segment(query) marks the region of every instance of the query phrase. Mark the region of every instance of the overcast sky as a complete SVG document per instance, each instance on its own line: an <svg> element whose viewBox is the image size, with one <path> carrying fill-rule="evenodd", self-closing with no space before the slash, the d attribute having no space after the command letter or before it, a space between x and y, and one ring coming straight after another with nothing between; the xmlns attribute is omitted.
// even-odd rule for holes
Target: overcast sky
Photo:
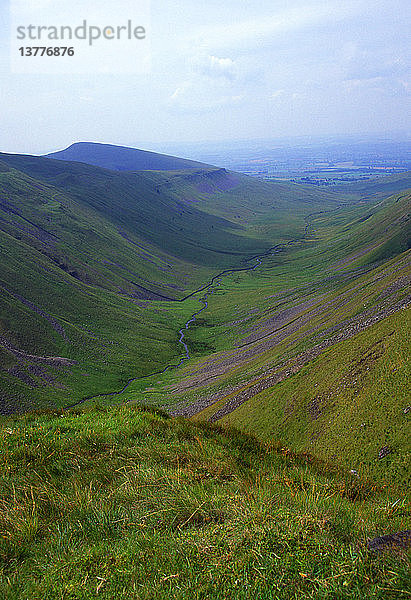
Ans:
<svg viewBox="0 0 411 600"><path fill-rule="evenodd" d="M8 1L0 0L0 151L41 153L64 147L77 140L92 140L148 148L171 142L266 138L304 135L365 133L409 130L410 95L409 60L410 0L205 0L152 0L152 22L148 33L152 42L152 70L146 75L18 75L10 73L8 42Z"/></svg>

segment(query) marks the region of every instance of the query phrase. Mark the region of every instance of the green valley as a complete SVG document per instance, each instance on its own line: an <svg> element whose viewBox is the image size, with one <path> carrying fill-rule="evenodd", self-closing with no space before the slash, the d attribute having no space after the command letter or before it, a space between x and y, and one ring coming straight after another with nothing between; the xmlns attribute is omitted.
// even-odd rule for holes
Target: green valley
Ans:
<svg viewBox="0 0 411 600"><path fill-rule="evenodd" d="M2 260L1 284L2 288L2 402L5 412L32 407L62 406L92 394L119 388L131 377L156 371L180 354L177 331L193 310L193 303L177 303L221 270L234 266L243 266L248 258L272 245L300 235L308 205L316 210L323 202L334 206L337 197L327 194L318 196L297 186L270 185L214 168L203 171L119 173L80 163L67 163L44 158L2 154L0 175ZM295 211L288 217L287 204L294 201ZM259 201L256 207L252 194L257 194ZM53 357L67 359L63 363Z"/></svg>
<svg viewBox="0 0 411 600"><path fill-rule="evenodd" d="M411 178L409 172L330 188L260 180L208 165L125 148L86 143L46 157L0 153L0 439L0 594L7 599L165 598L358 599L408 597L408 548L410 544L409 479L410 220Z"/></svg>

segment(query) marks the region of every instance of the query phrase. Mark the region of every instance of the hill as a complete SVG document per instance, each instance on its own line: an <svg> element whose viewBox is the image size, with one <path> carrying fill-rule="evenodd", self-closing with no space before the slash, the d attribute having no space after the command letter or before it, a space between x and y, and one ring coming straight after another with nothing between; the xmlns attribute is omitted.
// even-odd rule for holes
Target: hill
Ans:
<svg viewBox="0 0 411 600"><path fill-rule="evenodd" d="M389 599L408 597L410 526L407 498L410 448L409 424L410 194L405 176L345 192L261 181L213 167L160 171L116 171L84 163L0 153L0 448L0 596L12 600L53 598L218 599Z"/></svg>
<svg viewBox="0 0 411 600"><path fill-rule="evenodd" d="M346 183L333 186L333 190L338 193L349 195L355 197L360 197L364 196L368 199L371 195L376 198L384 198L397 192L411 188L411 172L407 171L406 172L369 179L365 181L358 181L350 183Z"/></svg>
<svg viewBox="0 0 411 600"><path fill-rule="evenodd" d="M28 156L0 154L0 240L2 255L0 274L0 347L1 412L74 403L86 396L123 387L130 378L161 370L171 361L178 361L181 355L178 330L195 310L197 299L181 301L223 269L247 266L247 259L273 245L302 234L306 212L337 201L333 195L309 193L298 186L276 186L214 168L186 172L140 173L116 172L89 165Z"/></svg>
<svg viewBox="0 0 411 600"><path fill-rule="evenodd" d="M377 201L374 186L356 198L302 186L268 183L218 169L166 172L117 172L86 164L51 160L47 158L1 154L0 159L0 243L2 252L0 314L0 358L1 412L8 413L38 407L67 406L99 397L103 402L151 402L179 414L233 424L266 440L280 439L294 449L312 452L377 480L406 484L408 455L406 366L409 269L409 194L405 192ZM380 189L389 189L392 181L379 181Z"/></svg>
<svg viewBox="0 0 411 600"><path fill-rule="evenodd" d="M311 216L309 233L303 242L288 246L287 251L266 258L258 270L226 277L209 299L207 309L190 329L187 338L194 357L183 369L134 392L130 388L126 396L129 401L139 397L159 403L174 413L234 426L268 441L279 440L299 451L307 451L378 480L394 482L406 488L409 484L409 372L410 240L409 193L402 193L375 204L346 207Z"/></svg>
<svg viewBox="0 0 411 600"><path fill-rule="evenodd" d="M282 598L280 600L338 598L342 600L395 599L408 597L409 574L406 547L411 535L402 532L408 523L404 496L394 489L389 492L304 454L298 455L281 446L263 444L237 431L172 419L158 411L129 407L104 409L99 407L87 411L51 412L1 419L0 558L0 597L17 600L112 598L175 600L190 598L225 600Z"/></svg>
<svg viewBox="0 0 411 600"><path fill-rule="evenodd" d="M107 144L87 142L77 142L63 150L51 153L45 156L52 159L81 162L113 170L124 171L156 170L163 171L190 169L207 168L208 166L198 162L167 155L126 147Z"/></svg>

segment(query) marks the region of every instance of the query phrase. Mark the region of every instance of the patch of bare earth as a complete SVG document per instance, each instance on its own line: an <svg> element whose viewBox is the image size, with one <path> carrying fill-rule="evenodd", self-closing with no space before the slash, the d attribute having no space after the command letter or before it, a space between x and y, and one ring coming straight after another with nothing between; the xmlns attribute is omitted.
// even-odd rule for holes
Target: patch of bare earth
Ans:
<svg viewBox="0 0 411 600"><path fill-rule="evenodd" d="M19 379L24 383L32 388L47 385L62 389L63 385L57 380L57 374L60 374L68 368L77 364L75 361L62 357L46 357L30 354L18 349L8 340L4 337L0 335L0 346L15 358L15 364L6 370L9 374Z"/></svg>

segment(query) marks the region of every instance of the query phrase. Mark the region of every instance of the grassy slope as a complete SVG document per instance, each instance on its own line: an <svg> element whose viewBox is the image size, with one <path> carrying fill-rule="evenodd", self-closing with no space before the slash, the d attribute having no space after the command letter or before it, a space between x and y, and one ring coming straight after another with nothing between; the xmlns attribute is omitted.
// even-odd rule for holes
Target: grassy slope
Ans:
<svg viewBox="0 0 411 600"><path fill-rule="evenodd" d="M222 269L242 263L246 257L284 239L301 234L305 212L325 202L335 204L335 197L322 194L305 197L299 186L271 186L217 169L192 173L117 173L83 164L49 160L44 158L2 154L0 162L0 226L1 264L0 333L16 351L39 357L62 357L78 363L64 367L19 355L2 345L0 355L1 410L5 412L37 406L61 405L74 402L87 395L118 389L131 377L158 370L181 353L176 332L197 306L193 300L181 304L164 301L164 297L181 298ZM286 218L286 206L294 202L293 218ZM251 205L259 198L259 211L251 212ZM158 298L162 302L144 302ZM218 210L210 210L214 202Z"/></svg>
<svg viewBox="0 0 411 600"><path fill-rule="evenodd" d="M361 181L333 186L333 190L338 193L369 198L371 194L375 197L383 198L411 187L411 172L408 172L382 177L365 181Z"/></svg>
<svg viewBox="0 0 411 600"><path fill-rule="evenodd" d="M3 348L0 357L2 369L1 380L3 410L24 409L34 405L66 404L98 389L116 387L135 371L143 373L160 367L165 361L178 354L175 332L179 323L178 317L159 315L156 309L140 306L130 296L145 297L145 293L103 264L103 257L123 266L123 272L138 271L144 280L156 272L155 263L161 267L166 262L147 244L138 252L133 249L133 245L119 235L110 222L55 189L15 172L0 174L1 197L8 200L2 215L1 249L2 255L1 280L1 332L17 350L41 356L57 356L75 360L79 363L69 369L57 369L41 363L41 374L31 361L22 360ZM48 385L50 377L57 380L55 385ZM12 375L4 371L14 368ZM31 385L25 384L29 376Z"/></svg>
<svg viewBox="0 0 411 600"><path fill-rule="evenodd" d="M105 219L118 234L123 231L135 243L154 245L161 255L211 267L218 267L232 261L236 253L246 255L262 247L262 241L256 243L238 236L234 230L239 227L226 220L206 214L194 207L186 209L179 203L157 189L152 181L147 181L143 175L128 173L119 173L77 163L67 163L47 159L17 156L10 158L2 156L2 160L33 178L53 187L54 193L63 192L73 202L76 214L79 207L95 216ZM211 248L207 251L196 247L200 233L204 242ZM88 240L96 254L100 249L93 239ZM224 257L220 251L224 251L233 256Z"/></svg>
<svg viewBox="0 0 411 600"><path fill-rule="evenodd" d="M0 596L6 600L24 600L113 598L158 599L299 599L393 599L408 597L409 559L404 551L374 555L366 549L367 538L409 528L403 495L393 489L390 494L354 477L345 477L335 469L304 455L294 455L283 448L261 444L239 432L177 420L140 409L125 407L118 409L97 408L84 412L38 414L2 419L0 435Z"/></svg>
<svg viewBox="0 0 411 600"><path fill-rule="evenodd" d="M11 187L16 176L22 179L21 171L32 180L19 184L39 188L44 195L46 186L51 197L47 205L55 210L54 219L59 215L57 203L63 195L72 209L71 219L75 221L75 215L86 213L88 221L101 220L119 236L119 231L124 231L134 242L147 244L152 251L171 261L180 260L193 265L216 269L238 264L243 258L266 249L268 244L295 234L307 211L336 204L340 198L332 193L317 192L295 185L269 184L243 176L236 176L218 169L178 175L158 173L118 173L83 164L57 161L36 157L2 154L0 160L21 173L2 174L5 181L4 194L10 193L14 202L16 193ZM76 235L76 242L88 243L95 254L107 252L114 239L107 240L104 246L100 240L93 239L85 225L71 222L65 229L78 228L84 236ZM292 202L295 212L291 224L284 217ZM16 190L25 204L33 191ZM154 280L171 280L174 273L164 275L153 273ZM199 276L189 272L192 282L201 281ZM188 265L183 263L178 271L187 270ZM262 222L266 223L265 230L258 226ZM156 269L161 271L161 263ZM272 233L281 234L279 238Z"/></svg>
<svg viewBox="0 0 411 600"><path fill-rule="evenodd" d="M352 325L354 319L372 319L373 311L396 309L346 341L340 340L282 383L265 388L223 419L224 428L168 418L164 414L128 406L0 418L0 596L8 600L119 598L316 599L409 598L409 561L404 551L373 556L366 548L367 538L410 528L405 496L407 440L405 401L406 386L407 316L399 307L404 297L403 280L409 271L407 196L400 194L379 205L362 205L312 217L313 227L310 237L265 261L262 269L225 278L210 300L209 310L188 334L195 356L186 369L152 381L143 395L163 404L216 393L222 400L199 416L207 419L227 401L231 386L251 387L255 377L265 381L283 360L291 360ZM146 372L175 355L176 329L198 306L198 301L136 303L123 269L111 272L96 259L96 248L140 272L146 267L151 290L170 284L170 273L162 272L163 261L172 261L175 285L187 265L198 279L234 259L219 252L235 240L242 256L268 242L292 239L302 230L306 213L338 206L338 199L294 187L281 189L241 177L234 187L231 173L155 174L116 176L78 164L72 173L49 171L48 161L35 164L22 157L9 159L25 173L0 166L3 208L1 216L2 288L0 332L20 348L79 360L79 364L57 369L46 363L32 363L7 350L1 353L3 401L13 409L13 397L25 410L34 404L62 404L92 391L115 388L133 371ZM155 201L165 225L161 232L171 241L175 232L165 217L171 206L187 228L199 217L210 225L207 265L195 266L200 250L183 244L177 257L156 246L157 226L148 240L141 237L144 229L136 218L135 205ZM296 455L272 441L277 438L331 460L334 466L305 454ZM271 328L282 313L280 328L286 336L262 348L252 336L272 338ZM117 232L127 226L154 263L135 255L135 246ZM3 369L20 367L41 386L33 389ZM48 374L65 383L65 390L39 383ZM227 426L230 422L257 435L262 443ZM131 390L116 400L142 400L142 393ZM177 392L198 371L200 384ZM384 445L392 452L380 461L375 454ZM232 347L245 339L247 355ZM384 484L380 489L364 479L368 475ZM121 196L119 215L109 205ZM212 384L201 382L204 372L212 377ZM348 473L349 467L360 471L360 477ZM260 205L251 194L258 189Z"/></svg>
<svg viewBox="0 0 411 600"><path fill-rule="evenodd" d="M210 300L210 308L187 335L194 359L183 373L169 373L143 396L164 404L164 384L172 382L179 392L192 371L205 371L207 378L176 397L188 402L201 396L215 395L220 401L200 415L207 419L224 406L233 394L229 386L251 388L257 378L262 378L265 388L224 419L259 433L264 438L282 438L295 447L313 449L323 456L340 456L347 467L355 466L377 477L405 478L404 385L400 377L391 412L386 410L387 397L378 403L376 389L385 389L386 371L378 372L378 360L372 367L373 384L361 376L361 388L341 385L352 371L340 367L339 347L316 359L319 365L315 381L317 388L324 373L335 382L319 394L304 371L279 386L267 386L271 370L326 338L330 329L342 328L366 307L378 306L380 296L390 294L399 302L403 288L389 292L398 279L407 275L405 259L395 258L408 247L407 195L401 193L384 202L339 208L340 197L304 187L265 183L221 170L170 173L120 174L84 165L29 157L2 155L1 189L2 205L2 282L0 334L14 347L1 346L1 411L70 404L87 395L120 389L129 377L157 371L180 354L176 331L198 305L196 297L181 304L169 302L137 303L129 298L144 293L135 278L154 292L182 295L186 285L202 282L214 272L276 242L289 240L301 235L308 212L333 211L312 216L315 231L301 243L292 245L289 251L266 260L258 271L229 277ZM296 311L310 317L282 340L261 348L248 336L254 331L258 337L270 337L268 322L285 309L295 310L299 303L311 303L319 312L310 316L308 307ZM361 444L355 427L345 430L346 409L356 396L376 417L374 426L362 431ZM214 367L241 338L249 345L252 356L236 359L220 372ZM400 338L384 337L384 350L392 363L401 362L407 344L402 329ZM345 345L354 349L352 364L360 360L379 333L378 328ZM107 401L140 400L147 383L139 381L122 396ZM383 463L376 461L377 450L387 444L395 450ZM72 365L55 365L37 357L59 356L74 361ZM385 271L361 272L394 257ZM390 316L393 329L400 327L400 314ZM309 407L320 405L321 415L313 418ZM179 229L189 230L192 237L179 237ZM147 230L145 219L160 219ZM166 239L167 254L158 245ZM326 312L321 307L328 302L333 307ZM260 402L266 419L259 418ZM176 398L173 392L167 402L174 403ZM34 360L18 351L37 356ZM118 232L127 228L126 238ZM377 185L386 190L383 179Z"/></svg>
<svg viewBox="0 0 411 600"><path fill-rule="evenodd" d="M209 301L209 310L202 315L203 321L189 331L188 339L197 357L178 376L169 374L166 380L152 386L144 396L154 402L181 403L196 403L210 397L214 404L200 413L197 418L210 419L240 392L250 391L248 400L221 420L261 436L265 440L280 439L298 450L305 449L340 462L347 469L354 468L380 480L408 484L407 463L410 451L408 414L404 412L408 404L409 311L400 310L406 299L409 274L409 195L403 193L372 206L351 207L315 218L313 235L303 244L275 257L259 270L226 279ZM276 372L298 365L299 357L319 346L323 345L322 354L315 356L298 372L280 383L268 383ZM389 446L391 454L381 461L376 457L383 446ZM258 394L253 390L256 382L264 387Z"/></svg>
<svg viewBox="0 0 411 600"><path fill-rule="evenodd" d="M295 375L257 395L225 418L223 422L239 426L245 431L250 431L267 440L280 439L299 451L308 450L318 456L335 460L340 464L381 481L395 482L409 488L410 482L409 462L411 454L409 413L404 412L409 405L409 369L407 363L410 343L408 326L410 315L403 311L390 317L352 338L334 346ZM382 447L389 447L391 454L382 459L377 458Z"/></svg>

